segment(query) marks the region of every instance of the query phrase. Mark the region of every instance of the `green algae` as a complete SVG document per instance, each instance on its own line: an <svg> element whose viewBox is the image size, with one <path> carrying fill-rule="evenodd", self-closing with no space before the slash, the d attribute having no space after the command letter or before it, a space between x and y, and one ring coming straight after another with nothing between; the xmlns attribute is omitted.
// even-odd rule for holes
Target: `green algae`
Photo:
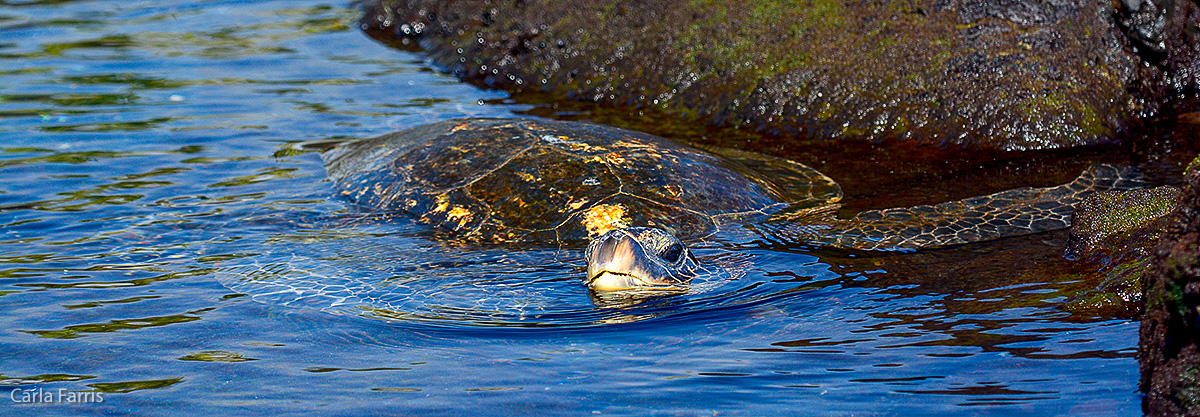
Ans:
<svg viewBox="0 0 1200 417"><path fill-rule="evenodd" d="M1010 150L1063 147L1109 141L1133 119L1136 104L1126 87L1135 66L1112 36L1108 20L1084 14L1061 20L1048 16L1034 24L964 17L964 11L932 1L896 0L874 4L833 0L793 0L758 2L752 5L715 0L664 0L636 3L602 2L586 6L543 2L514 6L467 0L448 5L434 2L381 0L389 19L364 18L364 22L386 21L431 27L419 35L436 63L462 78L491 87L522 91L533 88L563 98L657 110L685 121L705 121L720 125L746 125L771 133L831 139L900 139L928 143L956 143ZM1050 13L1038 7L1032 13Z"/></svg>
<svg viewBox="0 0 1200 417"><path fill-rule="evenodd" d="M255 361L259 359L247 357L239 353L226 351L215 350L213 351L204 351L188 355L178 358L178 360L187 361L216 362L234 363L239 362Z"/></svg>
<svg viewBox="0 0 1200 417"><path fill-rule="evenodd" d="M128 381L109 383L95 383L86 385L102 393L126 393L143 390L150 390L166 388L184 381L183 377L154 380L144 380Z"/></svg>
<svg viewBox="0 0 1200 417"><path fill-rule="evenodd" d="M1180 189L1165 186L1148 189L1139 189L1121 192L1103 192L1092 195L1076 208L1072 229L1072 242L1068 248L1068 253L1077 258L1110 258L1109 263L1119 263L1128 258L1149 258L1152 249L1165 234L1165 217L1173 210L1180 198Z"/></svg>
<svg viewBox="0 0 1200 417"><path fill-rule="evenodd" d="M1079 279L1089 282L1100 282L1094 289L1085 291L1070 298L1064 305L1065 310L1078 314L1088 314L1096 316L1111 315L1131 317L1135 316L1138 309L1137 303L1141 300L1142 283L1151 265L1151 259L1142 258L1117 264L1093 273L1080 274Z"/></svg>

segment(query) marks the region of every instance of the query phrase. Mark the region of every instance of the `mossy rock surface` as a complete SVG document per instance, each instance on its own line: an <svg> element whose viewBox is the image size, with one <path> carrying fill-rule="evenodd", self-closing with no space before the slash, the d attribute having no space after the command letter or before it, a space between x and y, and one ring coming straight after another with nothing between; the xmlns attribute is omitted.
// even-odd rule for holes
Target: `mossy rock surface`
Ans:
<svg viewBox="0 0 1200 417"><path fill-rule="evenodd" d="M1196 158L1187 170L1181 199L1167 219L1167 237L1157 246L1152 267L1143 285L1145 312L1140 327L1139 359L1142 376L1141 387L1145 393L1144 408L1148 416L1200 416L1200 158Z"/></svg>
<svg viewBox="0 0 1200 417"><path fill-rule="evenodd" d="M1141 308L1142 298L1142 283L1149 271L1155 247L1166 236L1168 217L1180 198L1179 188L1163 186L1155 188L1095 193L1077 205L1072 216L1070 234L1066 252L1067 258L1080 261L1081 279L1097 283L1095 289L1073 296L1064 306L1072 312L1101 314L1107 312L1126 317L1136 317Z"/></svg>
<svg viewBox="0 0 1200 417"><path fill-rule="evenodd" d="M1091 195L1075 208L1067 251L1068 256L1106 264L1121 263L1125 259L1136 260L1148 259L1152 254L1153 249L1166 234L1166 215L1172 211L1180 198L1180 190L1174 187L1164 186L1155 188L1124 191L1101 192Z"/></svg>
<svg viewBox="0 0 1200 417"><path fill-rule="evenodd" d="M425 47L436 64L465 79L488 86L512 90L539 90L561 97L649 109L721 125L745 125L772 133L871 140L896 139L938 144L953 143L1004 149L1054 148L1113 141L1114 135L1157 108L1143 98L1151 88L1138 77L1148 77L1125 32L1140 27L1117 25L1124 3L1072 1L1038 2L1003 2L983 0L923 0L856 2L821 0L759 2L755 5L715 0L586 1L376 0L363 23Z"/></svg>

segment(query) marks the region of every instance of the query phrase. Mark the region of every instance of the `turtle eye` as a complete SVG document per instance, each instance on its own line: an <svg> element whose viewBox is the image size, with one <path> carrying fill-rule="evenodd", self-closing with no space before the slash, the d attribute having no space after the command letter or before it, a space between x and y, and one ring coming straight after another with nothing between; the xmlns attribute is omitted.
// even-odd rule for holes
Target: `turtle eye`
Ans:
<svg viewBox="0 0 1200 417"><path fill-rule="evenodd" d="M662 252L661 257L669 263L673 263L677 262L682 254L683 250L683 246L679 243L674 243L671 245Z"/></svg>

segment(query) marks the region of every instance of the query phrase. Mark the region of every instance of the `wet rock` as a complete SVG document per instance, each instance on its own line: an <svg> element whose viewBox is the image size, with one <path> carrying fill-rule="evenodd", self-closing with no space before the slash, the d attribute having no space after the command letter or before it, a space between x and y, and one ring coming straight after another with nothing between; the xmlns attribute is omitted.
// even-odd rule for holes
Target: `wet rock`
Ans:
<svg viewBox="0 0 1200 417"><path fill-rule="evenodd" d="M1064 310L1080 316L1095 317L1116 317L1134 319L1138 317L1142 310L1142 282L1150 266L1150 259L1130 259L1125 262L1109 265L1079 267L1075 269L1086 269L1077 275L1080 281L1100 283L1093 288L1084 290L1070 297L1063 305Z"/></svg>
<svg viewBox="0 0 1200 417"><path fill-rule="evenodd" d="M1143 406L1148 416L1200 416L1200 158L1196 158L1187 169L1181 199L1167 218L1166 238L1156 247L1152 268L1144 283L1145 313L1140 326L1139 359L1142 377L1140 386L1145 393Z"/></svg>
<svg viewBox="0 0 1200 417"><path fill-rule="evenodd" d="M558 97L637 107L722 125L744 125L779 134L872 140L899 139L934 144L953 143L1005 149L1056 148L1110 141L1142 117L1154 114L1164 97L1160 84L1175 83L1174 96L1194 85L1194 79L1181 75L1194 59L1172 52L1192 47L1184 26L1158 25L1156 15L1182 22L1177 15L1195 8L1191 2L1180 0L1177 6L1130 6L1135 0L1121 2L977 0L910 0L898 2L784 1L755 4L702 0L600 1L376 0L363 23L424 47L436 64L467 80L495 88L544 91ZM1167 57L1150 64L1130 46L1134 32L1144 45L1161 45Z"/></svg>
<svg viewBox="0 0 1200 417"><path fill-rule="evenodd" d="M1159 107L1168 112L1187 112L1195 109L1198 103L1196 94L1200 84L1200 41L1200 8L1194 1L1180 0L1123 0L1114 2L1117 8L1116 23L1126 36L1129 50L1138 57L1142 64L1138 66L1137 82L1131 86L1146 105L1149 113L1159 111Z"/></svg>
<svg viewBox="0 0 1200 417"><path fill-rule="evenodd" d="M1109 264L1118 263L1126 259L1136 258L1145 259L1151 256L1152 250L1163 237L1166 223L1164 216L1172 210L1180 197L1180 190L1174 187L1164 186L1158 188L1100 192L1091 195L1076 207L1072 217L1071 233L1066 253L1069 258L1080 259Z"/></svg>
<svg viewBox="0 0 1200 417"><path fill-rule="evenodd" d="M1103 192L1094 194L1078 205L1073 214L1066 256L1087 266L1080 266L1082 280L1099 283L1095 289L1074 296L1064 305L1067 310L1078 313L1135 317L1140 310L1142 299L1142 281L1149 270L1154 249L1166 233L1167 216L1180 198L1180 190L1171 186L1150 189L1141 189L1119 192Z"/></svg>

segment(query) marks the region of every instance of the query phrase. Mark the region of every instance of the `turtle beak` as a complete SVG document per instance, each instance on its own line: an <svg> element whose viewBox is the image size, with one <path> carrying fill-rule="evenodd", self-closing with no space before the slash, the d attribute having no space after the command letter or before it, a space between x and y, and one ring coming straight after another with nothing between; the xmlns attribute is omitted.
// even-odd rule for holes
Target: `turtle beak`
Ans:
<svg viewBox="0 0 1200 417"><path fill-rule="evenodd" d="M598 291L644 290L663 291L676 290L678 281L668 269L653 260L642 243L626 231L619 229L610 232L590 243L585 253L587 264L588 286Z"/></svg>

